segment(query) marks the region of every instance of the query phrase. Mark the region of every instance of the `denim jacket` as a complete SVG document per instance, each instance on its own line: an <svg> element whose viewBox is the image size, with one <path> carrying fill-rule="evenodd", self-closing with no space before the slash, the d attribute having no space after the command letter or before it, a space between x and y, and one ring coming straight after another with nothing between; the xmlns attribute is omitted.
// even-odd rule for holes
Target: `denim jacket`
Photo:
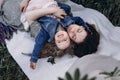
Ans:
<svg viewBox="0 0 120 80"><path fill-rule="evenodd" d="M37 20L41 25L41 29L39 33L38 34L35 39L35 43L31 58L30 59L31 62L38 62L36 61L40 58L40 54L43 47L47 41L49 42L53 40L56 32L57 30L58 24L59 26L59 21L58 20L51 17L44 16L42 17ZM62 3L58 3L59 7L62 7L60 8L64 9L67 14L67 15L71 14L71 10L70 6L67 5Z"/></svg>
<svg viewBox="0 0 120 80"><path fill-rule="evenodd" d="M74 23L79 25L83 25L86 29L87 27L84 21L79 17L77 17L65 16L64 19L63 19L60 21L59 21L56 19L51 17L43 16L45 17L40 17L42 18L38 19L38 21L41 25L41 29L36 38L35 39L35 43L34 47L30 61L33 62L35 62L35 64L40 57L40 53L42 49L46 42L51 42L53 40L58 27L58 25L62 25L66 30L69 26L70 25ZM68 16L70 12L71 14L71 10L70 6L67 6L69 5L59 3L59 6L63 9L64 9L67 14Z"/></svg>
<svg viewBox="0 0 120 80"><path fill-rule="evenodd" d="M84 23L84 21L81 17L77 16L76 17L66 16L67 17L63 17L65 18L63 19L59 22L63 25L64 29L67 29L70 25L74 23L75 24L83 26L85 29L89 30L89 28L86 23L85 21Z"/></svg>

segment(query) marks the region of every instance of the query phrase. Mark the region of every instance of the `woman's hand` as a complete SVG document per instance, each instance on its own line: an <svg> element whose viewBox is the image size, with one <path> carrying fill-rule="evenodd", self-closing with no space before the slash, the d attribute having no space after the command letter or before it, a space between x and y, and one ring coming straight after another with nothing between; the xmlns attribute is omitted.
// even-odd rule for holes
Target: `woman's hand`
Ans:
<svg viewBox="0 0 120 80"><path fill-rule="evenodd" d="M21 12L25 12L27 7L30 0L23 0L20 4L20 10Z"/></svg>
<svg viewBox="0 0 120 80"><path fill-rule="evenodd" d="M52 14L55 16L61 19L63 19L65 15L66 16L67 15L64 10L60 8L56 8L56 11Z"/></svg>

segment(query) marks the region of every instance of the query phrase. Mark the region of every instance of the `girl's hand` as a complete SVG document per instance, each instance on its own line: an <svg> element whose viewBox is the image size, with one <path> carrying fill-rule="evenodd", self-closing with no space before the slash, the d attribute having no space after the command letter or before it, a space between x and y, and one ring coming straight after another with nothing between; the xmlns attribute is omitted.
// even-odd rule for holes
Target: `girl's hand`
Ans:
<svg viewBox="0 0 120 80"><path fill-rule="evenodd" d="M30 67L31 69L35 69L36 67L36 63L32 62L30 62Z"/></svg>
<svg viewBox="0 0 120 80"><path fill-rule="evenodd" d="M57 8L56 7L56 11L52 14L55 16L61 19L63 19L65 15L66 16L67 15L63 9Z"/></svg>
<svg viewBox="0 0 120 80"><path fill-rule="evenodd" d="M30 0L23 0L20 4L20 10L21 12L25 12L27 7Z"/></svg>

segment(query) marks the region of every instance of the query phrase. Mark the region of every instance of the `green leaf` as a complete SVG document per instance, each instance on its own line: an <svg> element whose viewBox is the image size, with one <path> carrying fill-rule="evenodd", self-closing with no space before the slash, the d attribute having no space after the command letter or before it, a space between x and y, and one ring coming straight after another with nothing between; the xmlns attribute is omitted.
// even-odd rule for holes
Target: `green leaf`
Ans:
<svg viewBox="0 0 120 80"><path fill-rule="evenodd" d="M102 72L98 74L110 75L112 74L108 72Z"/></svg>
<svg viewBox="0 0 120 80"><path fill-rule="evenodd" d="M67 71L66 73L66 79L69 80L73 80L71 76Z"/></svg>
<svg viewBox="0 0 120 80"><path fill-rule="evenodd" d="M82 79L80 80L88 80L88 75L86 75L88 74L84 75Z"/></svg>
<svg viewBox="0 0 120 80"><path fill-rule="evenodd" d="M102 72L99 74L103 74L109 76L107 77L119 76L120 70L119 71L118 67L114 67L116 68L112 71L110 72Z"/></svg>
<svg viewBox="0 0 120 80"><path fill-rule="evenodd" d="M58 80L65 80L63 79L59 77L58 76Z"/></svg>
<svg viewBox="0 0 120 80"><path fill-rule="evenodd" d="M89 80L96 80L96 77L94 77Z"/></svg>
<svg viewBox="0 0 120 80"><path fill-rule="evenodd" d="M117 67L111 72L113 75L118 71L118 67Z"/></svg>
<svg viewBox="0 0 120 80"><path fill-rule="evenodd" d="M80 76L80 72L78 68L75 70L74 76L74 80L79 80Z"/></svg>
<svg viewBox="0 0 120 80"><path fill-rule="evenodd" d="M51 58L48 58L47 62L50 62L51 64L55 64L55 58L53 57L49 57Z"/></svg>

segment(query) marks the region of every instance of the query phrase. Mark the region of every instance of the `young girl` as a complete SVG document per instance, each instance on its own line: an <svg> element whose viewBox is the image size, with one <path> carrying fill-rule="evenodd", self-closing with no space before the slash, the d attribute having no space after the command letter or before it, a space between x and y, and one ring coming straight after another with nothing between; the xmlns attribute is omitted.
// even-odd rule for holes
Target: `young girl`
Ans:
<svg viewBox="0 0 120 80"><path fill-rule="evenodd" d="M44 45L47 41L50 42L53 40L53 39L55 35L55 41L58 48L63 50L64 49L68 48L70 45L70 41L69 37L67 33L59 24L58 20L60 20L60 18L64 18L62 17L66 15L66 14L64 10L59 8L58 6L56 2L57 1L51 0L35 0L37 1L32 0L28 1L30 0L23 0L20 7L20 10L23 12L21 16L21 20L24 25L25 29L28 30L29 26L32 22L36 20L41 23L41 27L42 25L40 32L39 31L38 35L35 40L35 44L32 55L30 61L31 61L30 66L33 69L35 69L37 60L39 59L40 55L40 53ZM70 8L69 6L60 4L62 8L63 6L64 8L64 9L68 10L69 13ZM44 4L41 4L42 3ZM39 5L40 4L42 5ZM45 17L42 17L43 16Z"/></svg>

